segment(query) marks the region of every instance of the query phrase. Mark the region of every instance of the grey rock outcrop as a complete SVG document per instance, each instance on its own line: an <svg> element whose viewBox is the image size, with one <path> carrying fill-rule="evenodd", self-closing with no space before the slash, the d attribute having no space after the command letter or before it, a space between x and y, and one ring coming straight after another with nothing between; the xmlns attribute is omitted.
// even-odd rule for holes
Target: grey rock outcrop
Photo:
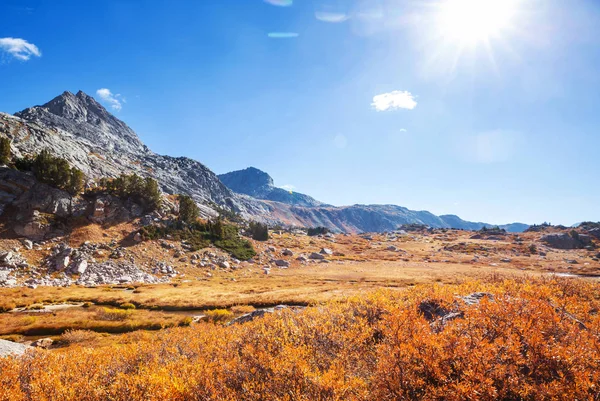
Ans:
<svg viewBox="0 0 600 401"><path fill-rule="evenodd" d="M592 241L590 235L580 234L572 235L565 233L557 233L555 234L548 234L541 237L539 241L543 242L550 247L557 249L569 250L574 249L582 249L587 246L592 245Z"/></svg>
<svg viewBox="0 0 600 401"><path fill-rule="evenodd" d="M0 339L0 357L12 356L16 356L24 354L28 350L32 348L32 347L26 345L5 340Z"/></svg>

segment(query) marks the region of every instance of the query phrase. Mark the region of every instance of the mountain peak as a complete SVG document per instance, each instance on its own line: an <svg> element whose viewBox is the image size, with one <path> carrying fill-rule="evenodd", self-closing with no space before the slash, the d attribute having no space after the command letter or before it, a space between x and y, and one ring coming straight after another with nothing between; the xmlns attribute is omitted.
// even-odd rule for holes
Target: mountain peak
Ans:
<svg viewBox="0 0 600 401"><path fill-rule="evenodd" d="M219 178L230 188L236 188L236 192L247 194L253 194L267 190L274 187L274 182L271 176L267 173L254 167L248 167L246 169L235 171L220 175Z"/></svg>
<svg viewBox="0 0 600 401"><path fill-rule="evenodd" d="M14 115L28 121L35 121L42 125L58 127L64 130L85 138L103 147L116 148L122 148L126 147L144 152L148 151L133 131L125 123L114 116L91 96L80 90L75 94L69 91L65 91L48 102L40 106L30 107Z"/></svg>
<svg viewBox="0 0 600 401"><path fill-rule="evenodd" d="M267 173L254 167L248 167L248 168L220 175L218 177L227 187L235 192L247 195L264 200L269 200L296 206L314 207L315 206L324 206L326 205L309 196L275 187L272 177Z"/></svg>

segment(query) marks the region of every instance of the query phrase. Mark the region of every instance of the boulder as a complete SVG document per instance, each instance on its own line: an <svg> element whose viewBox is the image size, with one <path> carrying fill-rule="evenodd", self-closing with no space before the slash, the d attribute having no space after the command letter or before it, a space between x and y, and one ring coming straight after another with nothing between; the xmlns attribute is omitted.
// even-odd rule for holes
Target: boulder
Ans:
<svg viewBox="0 0 600 401"><path fill-rule="evenodd" d="M325 256L319 253L314 252L309 255L309 259L316 260L321 260L325 259Z"/></svg>
<svg viewBox="0 0 600 401"><path fill-rule="evenodd" d="M33 341L31 344L31 346L45 349L49 348L53 343L53 340L50 338L44 338Z"/></svg>
<svg viewBox="0 0 600 401"><path fill-rule="evenodd" d="M21 355L32 347L26 345L5 340L0 339L0 357L3 357L11 355L16 356Z"/></svg>
<svg viewBox="0 0 600 401"><path fill-rule="evenodd" d="M43 215L37 210L33 210L23 215L19 214L13 227L13 230L18 236L25 237L30 240L42 240L48 237L52 231L52 227L47 215Z"/></svg>
<svg viewBox="0 0 600 401"><path fill-rule="evenodd" d="M84 259L76 262L75 263L72 269L73 273L78 274L84 274L88 266L88 261Z"/></svg>
<svg viewBox="0 0 600 401"><path fill-rule="evenodd" d="M290 264L289 262L285 260L279 259L274 261L275 265L282 268L286 268L290 266Z"/></svg>
<svg viewBox="0 0 600 401"><path fill-rule="evenodd" d="M294 255L293 251L290 251L292 250L286 248L282 250L282 255L287 256L292 256Z"/></svg>
<svg viewBox="0 0 600 401"><path fill-rule="evenodd" d="M320 250L320 254L328 255L332 255L333 253L334 252L330 249L326 248L323 248Z"/></svg>
<svg viewBox="0 0 600 401"><path fill-rule="evenodd" d="M581 249L587 246L592 244L591 237L587 235L582 234L572 235L565 233L556 233L554 234L548 234L541 237L540 241L543 242L550 247L557 249L569 250L574 249Z"/></svg>

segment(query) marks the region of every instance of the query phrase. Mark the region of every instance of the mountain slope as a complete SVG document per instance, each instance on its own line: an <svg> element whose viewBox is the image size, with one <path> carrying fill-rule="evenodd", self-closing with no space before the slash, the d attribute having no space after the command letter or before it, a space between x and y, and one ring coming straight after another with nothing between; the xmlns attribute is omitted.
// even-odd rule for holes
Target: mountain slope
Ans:
<svg viewBox="0 0 600 401"><path fill-rule="evenodd" d="M274 201L296 206L314 207L319 206L329 206L322 203L307 195L286 190L275 186L272 178L266 173L253 167L224 174L218 175L219 179L229 188L235 192L248 195L258 199Z"/></svg>

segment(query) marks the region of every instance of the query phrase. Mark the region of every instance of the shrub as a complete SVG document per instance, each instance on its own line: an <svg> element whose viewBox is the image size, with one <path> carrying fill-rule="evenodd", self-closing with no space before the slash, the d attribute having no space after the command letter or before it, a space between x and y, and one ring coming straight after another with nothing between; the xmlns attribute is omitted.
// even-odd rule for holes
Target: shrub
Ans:
<svg viewBox="0 0 600 401"><path fill-rule="evenodd" d="M147 213L159 208L162 201L162 196L157 181L149 177L143 178L135 174L128 175L124 174L114 179L103 178L99 180L99 189L109 193L122 199L130 199L141 205Z"/></svg>
<svg viewBox="0 0 600 401"><path fill-rule="evenodd" d="M94 305L90 302L84 302L82 306L84 308L89 308Z"/></svg>
<svg viewBox="0 0 600 401"><path fill-rule="evenodd" d="M99 338L100 335L98 333L88 330L68 330L62 334L60 338L61 342L63 342L67 344L71 344L87 342L93 341Z"/></svg>
<svg viewBox="0 0 600 401"><path fill-rule="evenodd" d="M17 170L22 171L32 171L34 162L34 158L27 156L26 156L22 158L17 158L14 162L14 166Z"/></svg>
<svg viewBox="0 0 600 401"><path fill-rule="evenodd" d="M130 310L136 309L136 306L132 303L127 302L125 303L120 304L120 307L121 309Z"/></svg>
<svg viewBox="0 0 600 401"><path fill-rule="evenodd" d="M11 158L11 142L9 138L4 137L0 137L0 165L4 165L8 164Z"/></svg>
<svg viewBox="0 0 600 401"><path fill-rule="evenodd" d="M257 222L250 222L248 231L250 235L254 240L261 241L267 241L269 238L268 226Z"/></svg>
<svg viewBox="0 0 600 401"><path fill-rule="evenodd" d="M96 319L100 320L111 321L123 321L128 319L131 315L132 311L130 310L126 310L110 308L102 308L96 312Z"/></svg>
<svg viewBox="0 0 600 401"><path fill-rule="evenodd" d="M207 311L204 313L206 316L208 321L219 323L217 322L223 323L228 321L232 319L233 317L233 312L230 311L226 309L214 309L216 310L211 310Z"/></svg>
<svg viewBox="0 0 600 401"><path fill-rule="evenodd" d="M74 167L70 166L67 160L54 156L47 150L43 150L33 159L20 159L15 164L18 169L23 170L32 169L37 180L57 188L68 192L72 195L78 195L83 189L85 177L82 171Z"/></svg>
<svg viewBox="0 0 600 401"><path fill-rule="evenodd" d="M190 196L186 195L179 195L179 220L184 223L188 224L192 224L198 219L199 215L199 209L196 203Z"/></svg>
<svg viewBox="0 0 600 401"><path fill-rule="evenodd" d="M531 244L528 249L531 254L537 254L537 246L535 244Z"/></svg>
<svg viewBox="0 0 600 401"><path fill-rule="evenodd" d="M143 227L140 232L144 240L153 240L165 238L169 235L171 239L180 241L184 240L188 242L193 252L209 246L212 241L216 246L228 252L237 259L244 260L250 259L256 255L254 248L250 242L240 237L238 232L239 228L231 224L226 224L220 219L206 223L196 222L184 228L180 228L172 226L161 226L155 225Z"/></svg>
<svg viewBox="0 0 600 401"><path fill-rule="evenodd" d="M598 398L600 378L600 349L598 342L600 319L589 311L599 308L597 284L548 278L535 280L519 279L484 283L467 281L459 285L422 285L399 292L391 291L363 294L341 301L333 301L300 311L284 310L244 324L228 326L203 324L165 330L157 334L140 333L124 336L124 341L104 347L90 348L76 346L37 355L33 358L0 358L0 392L5 400L180 400L486 400L593 400ZM444 322L428 319L420 307L427 302L448 308L457 307L464 313ZM468 306L456 297L481 291L491 293L493 297L484 297L478 305ZM225 322L230 318L226 310L207 311L212 321Z"/></svg>
<svg viewBox="0 0 600 401"><path fill-rule="evenodd" d="M16 308L16 304L14 302L6 300L2 300L1 302L0 300L0 313L8 312Z"/></svg>
<svg viewBox="0 0 600 401"><path fill-rule="evenodd" d="M329 231L329 229L328 228L319 226L319 227L308 228L307 233L310 236L314 236L327 234Z"/></svg>

